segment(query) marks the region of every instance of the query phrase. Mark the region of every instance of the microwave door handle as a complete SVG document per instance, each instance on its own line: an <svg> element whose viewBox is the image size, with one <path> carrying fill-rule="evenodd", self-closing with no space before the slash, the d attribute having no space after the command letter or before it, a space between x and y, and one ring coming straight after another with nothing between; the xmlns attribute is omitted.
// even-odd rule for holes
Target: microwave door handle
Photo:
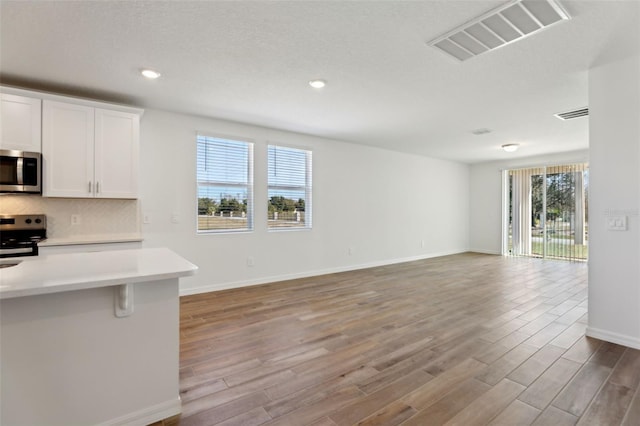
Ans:
<svg viewBox="0 0 640 426"><path fill-rule="evenodd" d="M17 184L19 185L23 185L24 183L24 166L23 164L24 160L21 156L19 159L18 157L16 162Z"/></svg>

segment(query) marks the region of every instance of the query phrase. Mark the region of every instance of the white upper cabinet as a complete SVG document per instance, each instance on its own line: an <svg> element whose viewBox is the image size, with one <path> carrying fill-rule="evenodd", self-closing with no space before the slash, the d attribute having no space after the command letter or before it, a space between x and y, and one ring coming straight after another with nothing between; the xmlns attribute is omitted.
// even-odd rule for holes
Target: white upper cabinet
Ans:
<svg viewBox="0 0 640 426"><path fill-rule="evenodd" d="M94 108L80 105L44 100L43 105L43 195L53 197L94 197Z"/></svg>
<svg viewBox="0 0 640 426"><path fill-rule="evenodd" d="M1 99L0 114L0 128L1 130L0 149L6 149L37 152L41 152L41 100L39 99L3 93L0 95Z"/></svg>
<svg viewBox="0 0 640 426"><path fill-rule="evenodd" d="M95 109L95 167L96 197L105 198L136 198L138 190L139 139L139 118L137 114L101 109Z"/></svg>
<svg viewBox="0 0 640 426"><path fill-rule="evenodd" d="M139 114L45 99L43 103L43 197L97 198L116 198L137 199L139 142Z"/></svg>

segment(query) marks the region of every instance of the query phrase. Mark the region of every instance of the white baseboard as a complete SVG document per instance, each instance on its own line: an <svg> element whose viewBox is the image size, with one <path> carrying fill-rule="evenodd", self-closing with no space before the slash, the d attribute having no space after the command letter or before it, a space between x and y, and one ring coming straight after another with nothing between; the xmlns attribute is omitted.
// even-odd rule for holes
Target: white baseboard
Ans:
<svg viewBox="0 0 640 426"><path fill-rule="evenodd" d="M99 426L143 426L177 415L181 413L181 400L179 396L177 398L149 407L144 408L135 412L127 414L118 418L109 420L98 425Z"/></svg>
<svg viewBox="0 0 640 426"><path fill-rule="evenodd" d="M600 329L592 327L587 327L586 332L586 336L595 338L609 342L622 345L628 347L635 349L640 349L640 338L621 334Z"/></svg>
<svg viewBox="0 0 640 426"><path fill-rule="evenodd" d="M184 296L243 287L265 284L276 282L309 277L350 271L382 266L444 256L469 252L465 249L452 251L433 253L422 255L371 262L361 264L301 272L301 273L286 274L266 277L250 280L231 282L193 288L180 289L180 296Z"/></svg>
<svg viewBox="0 0 640 426"><path fill-rule="evenodd" d="M472 248L468 251L471 252L483 254L497 255L501 255L503 254L499 251L482 249L474 249Z"/></svg>

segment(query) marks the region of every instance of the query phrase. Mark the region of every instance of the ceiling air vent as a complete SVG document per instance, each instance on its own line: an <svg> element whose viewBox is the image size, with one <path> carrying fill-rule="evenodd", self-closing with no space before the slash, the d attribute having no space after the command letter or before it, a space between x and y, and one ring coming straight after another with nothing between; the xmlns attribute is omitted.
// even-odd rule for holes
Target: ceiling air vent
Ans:
<svg viewBox="0 0 640 426"><path fill-rule="evenodd" d="M588 106L583 108L577 109L560 113L558 113L554 114L554 116L562 120L568 120L586 116L590 115L589 114Z"/></svg>
<svg viewBox="0 0 640 426"><path fill-rule="evenodd" d="M462 62L463 61L514 42L538 32L556 23L571 19L569 15L556 0L515 0L492 10L485 14L427 43Z"/></svg>

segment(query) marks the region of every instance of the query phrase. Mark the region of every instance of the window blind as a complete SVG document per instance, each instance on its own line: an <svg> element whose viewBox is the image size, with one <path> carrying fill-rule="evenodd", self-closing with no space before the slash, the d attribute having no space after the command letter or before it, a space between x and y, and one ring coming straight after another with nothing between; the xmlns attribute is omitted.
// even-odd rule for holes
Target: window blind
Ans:
<svg viewBox="0 0 640 426"><path fill-rule="evenodd" d="M248 142L224 139L197 135L197 183L198 203L197 228L198 232L235 231L247 231L253 229L253 144Z"/></svg>
<svg viewBox="0 0 640 426"><path fill-rule="evenodd" d="M281 229L311 228L312 224L312 151L273 145L268 145L268 229Z"/></svg>
<svg viewBox="0 0 640 426"><path fill-rule="evenodd" d="M509 221L507 225L508 239L508 254L519 256L528 256L574 260L588 260L588 192L589 176L587 164L569 164L516 170L509 170Z"/></svg>

